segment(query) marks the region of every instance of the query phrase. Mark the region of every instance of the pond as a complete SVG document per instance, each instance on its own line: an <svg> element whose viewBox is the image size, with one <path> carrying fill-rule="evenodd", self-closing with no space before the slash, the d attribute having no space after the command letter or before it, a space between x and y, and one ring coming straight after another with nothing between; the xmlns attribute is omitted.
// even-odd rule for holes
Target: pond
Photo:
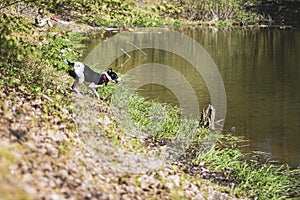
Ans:
<svg viewBox="0 0 300 200"><path fill-rule="evenodd" d="M137 72L131 79L144 81L145 85L140 85L138 92L147 98L179 106L185 110L185 116L202 109L212 102L212 98L216 98L213 93L219 91L219 88L213 88L207 84L210 80L217 81L221 78L225 86L226 100L222 105L226 105L226 115L224 129L229 130L234 134L242 136L250 142L249 150L262 151L270 154L270 158L287 163L295 167L300 166L300 56L300 31L292 30L260 29L241 29L219 30L209 28L205 29L189 29L180 31L186 36L190 37L204 48L211 58L205 61L202 65L216 65L220 77L216 74L206 76L199 72L185 56L177 56L174 49L182 41L172 41L172 38L166 36L164 40L155 41L150 35L148 39L159 45L172 43L177 44L168 49L163 48L155 49L156 45L145 45L143 40L138 36L144 33L138 31L133 42L129 42L127 36L122 36L117 39L124 41L110 46L104 41L96 40L90 41L87 50L87 55L96 46L101 46L101 50L98 50L97 56L88 56L84 59L87 64L93 65L100 63L101 69L109 65L119 72L125 74L140 66L146 66L150 63L160 63L161 70L154 68L146 73ZM185 55L190 52L196 51L195 46L187 47L183 41L181 52ZM193 96L186 95L189 88L194 92L198 103L190 102ZM130 50L125 49L126 45L132 46ZM146 81L147 77L152 77L151 81ZM174 69L175 73L167 67Z"/></svg>

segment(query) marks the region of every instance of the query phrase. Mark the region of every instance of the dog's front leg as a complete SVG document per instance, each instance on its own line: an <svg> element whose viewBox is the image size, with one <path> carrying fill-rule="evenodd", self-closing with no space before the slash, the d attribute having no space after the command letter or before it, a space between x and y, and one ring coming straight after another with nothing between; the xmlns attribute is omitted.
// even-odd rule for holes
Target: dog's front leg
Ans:
<svg viewBox="0 0 300 200"><path fill-rule="evenodd" d="M91 89L98 99L99 101L100 99L98 92L96 90L104 85L97 85L94 83L92 83L87 86Z"/></svg>
<svg viewBox="0 0 300 200"><path fill-rule="evenodd" d="M96 96L99 101L100 99L98 92L95 90L97 89L91 88L93 92Z"/></svg>

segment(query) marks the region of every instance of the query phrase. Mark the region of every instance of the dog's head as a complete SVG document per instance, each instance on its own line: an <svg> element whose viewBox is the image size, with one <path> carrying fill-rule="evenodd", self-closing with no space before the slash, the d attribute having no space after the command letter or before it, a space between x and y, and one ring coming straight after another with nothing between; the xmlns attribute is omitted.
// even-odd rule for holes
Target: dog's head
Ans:
<svg viewBox="0 0 300 200"><path fill-rule="evenodd" d="M107 72L107 73L115 83L121 82L122 81L120 77L118 77L118 75L110 68Z"/></svg>

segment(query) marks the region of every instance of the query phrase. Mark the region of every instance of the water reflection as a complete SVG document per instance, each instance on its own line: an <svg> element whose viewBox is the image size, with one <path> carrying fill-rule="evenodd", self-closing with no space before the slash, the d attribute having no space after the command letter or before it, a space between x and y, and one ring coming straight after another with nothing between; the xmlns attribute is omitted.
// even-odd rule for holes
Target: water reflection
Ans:
<svg viewBox="0 0 300 200"><path fill-rule="evenodd" d="M264 30L249 30L237 29L235 30L229 30L213 32L206 30L183 30L185 34L190 36L201 44L207 51L213 59L219 69L225 84L227 100L227 112L225 126L228 130L234 126L236 130L234 133L245 136L245 138L250 140L250 149L271 153L273 158L285 162L287 162L294 166L300 166L300 122L299 118L300 110L300 31ZM130 53L131 59L126 63L127 58L125 55L118 58L112 65L121 72L125 73L133 67L149 63L158 63L171 66L188 79L197 96L199 102L200 108L206 107L210 100L207 87L202 78L188 62L182 58L171 53L165 51L150 49L144 49L147 56L142 55L139 51L134 51ZM178 105L177 97L170 90L160 85L153 84L149 84L140 88L140 93L148 98L157 99L161 101Z"/></svg>
<svg viewBox="0 0 300 200"><path fill-rule="evenodd" d="M300 61L299 57L300 53L300 32L294 31L264 30L243 30L243 29L224 32L220 31L216 33L212 34L205 31L190 31L186 32L193 37L203 45L213 58L221 72L225 84L228 101L228 108L225 127L229 129L232 125L236 127L235 133L243 135L251 141L251 149L258 150L271 153L274 159L276 159L287 162L295 166L299 165L300 155L300 122L299 118L300 110Z"/></svg>

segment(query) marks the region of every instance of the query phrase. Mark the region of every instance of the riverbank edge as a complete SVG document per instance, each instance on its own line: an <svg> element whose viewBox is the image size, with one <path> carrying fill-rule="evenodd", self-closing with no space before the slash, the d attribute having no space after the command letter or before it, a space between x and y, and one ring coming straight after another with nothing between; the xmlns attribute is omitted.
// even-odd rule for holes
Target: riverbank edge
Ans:
<svg viewBox="0 0 300 200"><path fill-rule="evenodd" d="M19 138L11 133L14 131L12 131L7 129L6 131L5 127L3 130L2 128L3 133L11 135L12 139L13 137L13 141L15 141L14 139L18 139L16 140L19 141ZM7 98L1 106L3 109L1 110L5 110L5 109L9 110L9 108L11 105L10 106L4 105L6 104L10 104L10 102L15 102L11 99L12 100L7 100ZM48 102L53 103L53 98L51 95L48 99L46 94L46 96L42 96L43 102L47 104L50 103ZM75 138L74 139L71 133L68 137L70 137L70 140L75 140L77 141L77 145L81 143L80 138L77 134L77 140L75 135ZM31 151L36 150L34 151L38 151L36 149L37 147L33 144L31 143ZM3 150L9 159L10 159L11 155L4 150L6 149L3 149ZM12 151L16 151L19 153L20 153L20 151L10 147L8 149ZM108 109L109 105L100 104L105 108ZM25 163L24 162L22 167L25 168L29 166ZM4 118L5 118L5 120L9 120L10 117L6 115ZM60 75L60 76L64 77L64 81L68 79L63 75L59 73ZM10 139L6 138L4 141L9 143ZM48 136L49 138L49 133L45 133L47 138ZM60 108L61 105L56 105L57 108ZM90 157L90 154L89 156L88 153L84 156L89 157ZM48 151L49 151L46 147L46 150L44 148L43 151ZM30 162L34 162L34 160L30 160ZM60 84L67 84L65 83L59 82L61 83ZM74 147L69 147L66 149L70 148L71 149ZM59 140L56 138L54 138L54 140ZM18 148L22 148L21 147L17 145ZM84 157L83 162L85 162L85 158ZM52 164L51 163L50 168L52 168ZM71 81L65 81L69 83ZM2 99L4 95L1 95ZM11 126L7 126L8 129ZM27 177L29 181L31 179ZM63 148L65 147L60 147L60 149ZM68 87L65 85L64 85L64 87ZM72 118L68 119L69 120L73 119ZM41 140L36 138L35 138L37 140ZM79 147L82 148L84 148L84 144L83 147ZM85 152L86 152L86 150L82 150ZM23 169L21 169L25 171L27 170ZM25 174L28 176L31 176L27 174ZM121 180L123 176L122 174L121 178ZM13 185L13 183L9 183L12 185ZM12 111L10 112L14 112L16 111ZM50 148L50 152L52 151ZM58 191L57 189L57 193L59 193ZM41 98L40 96L38 99ZM59 98L57 99L58 101L59 99ZM56 99L54 100L55 102L56 100ZM9 119L6 119L7 117ZM37 142L34 140L33 140L33 141ZM50 167L48 166L47 166L48 168ZM66 88L65 89L67 92ZM3 123L6 124L8 123ZM63 151L65 150L60 150ZM173 179L172 181L174 182ZM149 186L144 186L147 187ZM32 187L31 189L33 190ZM51 106L53 106L52 104ZM106 112L108 112L107 110ZM61 129L60 127L59 129ZM52 137L51 135L50 137ZM16 138L14 138L15 136ZM53 151L55 151L54 149ZM21 155L17 155L19 156ZM33 156L32 154L31 156ZM3 158L2 156L1 158ZM70 170L69 168L68 170ZM173 171L172 173L174 173ZM228 196L227 198L229 198ZM76 145L76 142L75 143ZM14 153L15 155L15 152ZM175 184L176 186L176 183Z"/></svg>
<svg viewBox="0 0 300 200"><path fill-rule="evenodd" d="M84 143L76 121L77 114L75 111L72 94L69 89L72 81L66 74L67 67L63 62L59 52L63 48L69 47L75 50L83 47L79 44L85 36L76 31L72 32L58 29L57 27L41 29L34 27L30 19L5 13L0 22L6 28L1 36L3 47L10 47L2 52L7 57L1 57L0 73L3 77L0 81L1 146L0 151L0 197L4 199L66 199L70 198L83 199L166 199L193 198L200 199L207 198L232 199L236 198L221 192L209 181L190 177L171 164L164 168L146 173L136 173L120 172L102 163L110 157L96 157ZM112 118L110 108L106 101L98 101L93 98L85 98L92 106L98 115L97 121L91 120L86 122L95 122L96 126L118 138L119 131ZM74 60L79 58L81 50L71 52ZM92 134L89 123L87 131ZM103 151L101 155L105 155L107 151Z"/></svg>

